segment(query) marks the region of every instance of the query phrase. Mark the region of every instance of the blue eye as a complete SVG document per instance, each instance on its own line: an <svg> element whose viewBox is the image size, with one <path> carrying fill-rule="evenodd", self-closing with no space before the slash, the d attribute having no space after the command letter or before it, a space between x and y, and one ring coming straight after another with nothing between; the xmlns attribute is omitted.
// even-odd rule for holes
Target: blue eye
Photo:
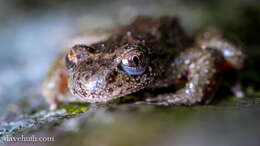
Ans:
<svg viewBox="0 0 260 146"><path fill-rule="evenodd" d="M122 67L124 71L131 75L141 75L146 71L148 64L148 58L145 54L145 53L139 50L135 49L136 50L132 50L123 55L121 63L121 67Z"/></svg>

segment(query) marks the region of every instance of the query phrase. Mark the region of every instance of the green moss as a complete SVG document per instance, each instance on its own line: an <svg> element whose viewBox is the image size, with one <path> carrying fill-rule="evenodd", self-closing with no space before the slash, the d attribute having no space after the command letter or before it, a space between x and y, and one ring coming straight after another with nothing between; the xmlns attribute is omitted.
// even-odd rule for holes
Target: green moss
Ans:
<svg viewBox="0 0 260 146"><path fill-rule="evenodd" d="M91 105L89 103L81 102L74 102L76 103L72 103L64 104L59 106L59 109L65 109L67 113L74 114L78 114L83 113L87 111L91 108Z"/></svg>

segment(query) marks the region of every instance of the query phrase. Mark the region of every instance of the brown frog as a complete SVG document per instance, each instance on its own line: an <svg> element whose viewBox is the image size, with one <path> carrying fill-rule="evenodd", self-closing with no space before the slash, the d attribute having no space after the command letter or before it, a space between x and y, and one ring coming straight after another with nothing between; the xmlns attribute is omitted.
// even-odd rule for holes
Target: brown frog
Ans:
<svg viewBox="0 0 260 146"><path fill-rule="evenodd" d="M147 98L145 102L160 105L192 105L198 103L209 103L211 100L222 73L226 68L241 69L245 59L245 55L238 43L225 36L221 33L213 29L209 29L199 34L192 38L187 37L175 17L163 17L159 18L143 17L138 17L134 22L129 25L121 27L119 30L101 37L95 37L95 41L90 41L92 36L88 36L85 40L86 43L77 44L70 48L70 50L60 57L53 66L44 84L43 94L54 109L61 101L73 101L80 99L84 101L93 103L100 102L106 102L138 91L145 88L157 88L168 87L179 83L185 81L184 87L175 93L165 93L152 98Z"/></svg>

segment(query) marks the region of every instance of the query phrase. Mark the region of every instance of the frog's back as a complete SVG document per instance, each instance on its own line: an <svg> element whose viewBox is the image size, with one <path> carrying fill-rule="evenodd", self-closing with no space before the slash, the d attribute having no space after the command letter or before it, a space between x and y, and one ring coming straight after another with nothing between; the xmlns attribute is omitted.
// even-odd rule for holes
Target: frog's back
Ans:
<svg viewBox="0 0 260 146"><path fill-rule="evenodd" d="M150 48L152 52L158 55L160 54L169 55L175 54L181 50L183 50L187 41L187 37L185 35L183 30L180 26L177 18L173 17L166 17L154 18L146 16L139 16L136 20L129 25L123 27L116 33L111 36L108 40L94 44L93 47L99 51L97 52L104 52L106 53L113 52L119 47L129 43L140 44Z"/></svg>
<svg viewBox="0 0 260 146"><path fill-rule="evenodd" d="M183 48L183 43L186 39L186 38L182 29L179 24L178 19L175 17L161 17L156 19L150 17L140 16L131 24L127 26L122 29L122 33L132 32L131 33L133 38L139 40L145 40L147 44L147 45L151 45L153 47L157 47L162 48L166 47L167 48Z"/></svg>

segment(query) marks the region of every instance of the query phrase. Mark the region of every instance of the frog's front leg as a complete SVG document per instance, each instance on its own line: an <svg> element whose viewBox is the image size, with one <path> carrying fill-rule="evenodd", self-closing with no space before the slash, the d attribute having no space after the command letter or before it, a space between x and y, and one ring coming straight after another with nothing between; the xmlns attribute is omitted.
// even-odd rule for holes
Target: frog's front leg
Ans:
<svg viewBox="0 0 260 146"><path fill-rule="evenodd" d="M64 53L55 61L52 67L50 72L49 72L48 76L43 85L43 94L46 100L50 105L50 109L56 109L60 102L65 101L77 101L77 98L75 97L70 93L67 85L68 81L68 75L69 77L67 70L65 66L65 56L66 54Z"/></svg>
<svg viewBox="0 0 260 146"><path fill-rule="evenodd" d="M174 70L175 71L181 70L185 72L187 80L187 82L184 87L175 93L163 94L153 98L146 99L146 103L150 104L163 105L191 105L196 103L205 102L211 100L217 84L221 66L221 63L223 60L222 56L219 51L211 49L205 49L204 51L200 49L191 49L184 53L176 59L174 64L178 64Z"/></svg>

